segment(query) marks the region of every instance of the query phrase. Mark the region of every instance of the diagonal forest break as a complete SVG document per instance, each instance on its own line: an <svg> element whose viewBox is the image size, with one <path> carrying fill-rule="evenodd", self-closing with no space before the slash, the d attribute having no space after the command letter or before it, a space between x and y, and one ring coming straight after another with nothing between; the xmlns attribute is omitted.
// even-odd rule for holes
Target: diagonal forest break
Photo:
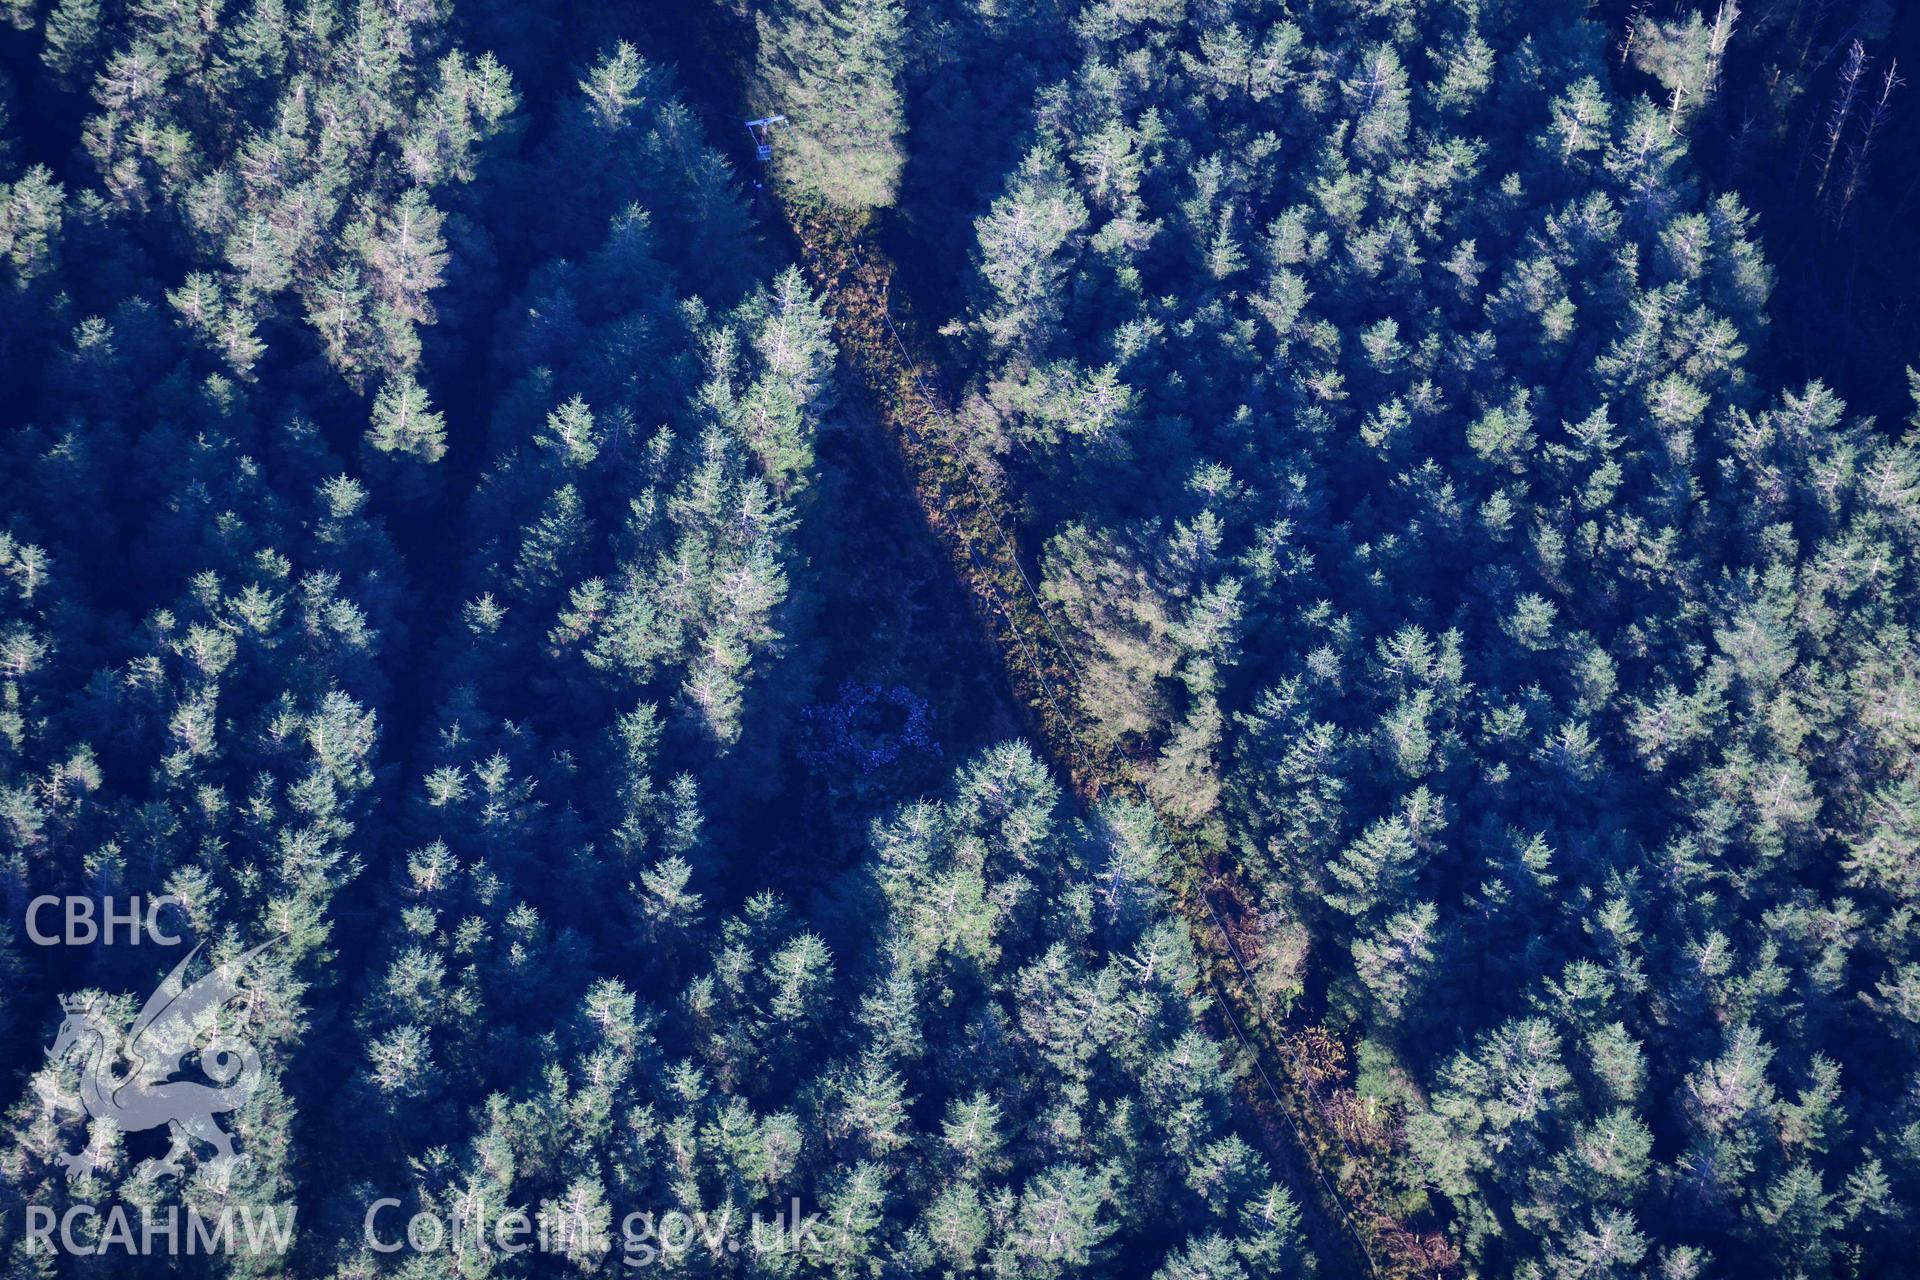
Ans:
<svg viewBox="0 0 1920 1280"><path fill-rule="evenodd" d="M1020 556L1015 514L999 473L978 464L945 398L927 378L891 308L893 265L845 216L821 207L779 202L779 209L822 304L853 385L897 446L929 526L944 546L979 624L986 631L1036 739L1085 807L1116 793L1147 799L1138 762L1116 749L1098 747L1071 695L1078 674L1072 653L1056 632ZM1442 1233L1405 1222L1392 1208L1391 1138L1359 1118L1333 1088L1345 1074L1346 1047L1326 1028L1291 1018L1269 1018L1233 938L1245 902L1217 829L1182 823L1162 813L1158 818L1175 852L1173 894L1199 946L1218 1018L1242 1049L1241 1091L1272 1152L1292 1159L1295 1182L1312 1190L1321 1244L1345 1252L1354 1266L1342 1270L1379 1276L1441 1275L1451 1270L1459 1255Z"/></svg>

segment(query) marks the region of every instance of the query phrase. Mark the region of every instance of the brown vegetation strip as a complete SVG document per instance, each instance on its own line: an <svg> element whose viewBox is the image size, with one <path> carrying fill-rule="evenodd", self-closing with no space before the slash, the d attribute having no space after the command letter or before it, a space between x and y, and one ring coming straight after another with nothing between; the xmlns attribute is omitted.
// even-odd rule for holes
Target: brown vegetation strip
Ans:
<svg viewBox="0 0 1920 1280"><path fill-rule="evenodd" d="M951 408L922 374L890 312L892 267L843 220L827 211L783 208L848 366L903 455L928 522L945 544L977 615L990 634L1035 732L1085 804L1116 792L1145 795L1139 764L1119 750L1099 750L1071 696L1077 675L1072 657L1054 631L1020 559L1013 512L1000 475L975 463ZM1409 1225L1393 1212L1387 1164L1396 1135L1373 1120L1350 1087L1347 1047L1323 1027L1267 1017L1232 937L1233 922L1243 918L1234 875L1204 831L1161 816L1176 853L1176 896L1193 929L1221 1006L1218 1011L1249 1057L1246 1096L1272 1148L1284 1142L1281 1127L1291 1132L1327 1219L1344 1223L1370 1274L1393 1277L1440 1276L1452 1271L1459 1255L1443 1234Z"/></svg>

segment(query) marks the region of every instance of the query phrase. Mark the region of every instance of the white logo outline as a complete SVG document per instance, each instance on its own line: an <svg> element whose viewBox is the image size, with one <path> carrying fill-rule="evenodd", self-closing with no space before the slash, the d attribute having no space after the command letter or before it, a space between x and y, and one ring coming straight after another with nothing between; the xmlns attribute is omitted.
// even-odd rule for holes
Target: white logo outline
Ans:
<svg viewBox="0 0 1920 1280"><path fill-rule="evenodd" d="M105 1018L99 999L62 998L66 1016L47 1055L51 1063L84 1051L78 1098L92 1120L110 1120L120 1132L138 1132L168 1125L173 1142L164 1156L144 1161L136 1172L136 1179L183 1174L181 1158L190 1153L193 1138L215 1148L217 1162L243 1160L214 1116L242 1108L260 1081L263 1063L250 1042L218 1035L196 1050L202 1072L215 1083L171 1079L183 1069L199 1028L239 994L238 975L253 958L283 939L275 937L210 970L189 986L183 975L205 944L196 945L154 990L123 1037ZM55 1158L72 1179L91 1174L100 1157L89 1139L77 1153L62 1152ZM117 1058L129 1063L125 1076L115 1078L110 1064Z"/></svg>

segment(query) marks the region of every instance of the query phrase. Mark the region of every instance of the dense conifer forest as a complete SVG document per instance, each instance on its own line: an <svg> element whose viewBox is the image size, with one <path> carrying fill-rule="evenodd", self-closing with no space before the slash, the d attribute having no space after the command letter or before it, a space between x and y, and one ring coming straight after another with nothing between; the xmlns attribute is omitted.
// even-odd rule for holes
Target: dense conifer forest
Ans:
<svg viewBox="0 0 1920 1280"><path fill-rule="evenodd" d="M0 1276L580 1276L1728 1279L1920 1276L1920 372L1919 8L1871 0L692 0L540 6L493 0L0 0Z"/></svg>

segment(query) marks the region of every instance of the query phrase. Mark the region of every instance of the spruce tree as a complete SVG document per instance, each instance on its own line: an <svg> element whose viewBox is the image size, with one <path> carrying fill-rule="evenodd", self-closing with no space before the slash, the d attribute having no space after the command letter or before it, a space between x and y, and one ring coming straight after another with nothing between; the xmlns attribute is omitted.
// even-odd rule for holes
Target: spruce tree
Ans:
<svg viewBox="0 0 1920 1280"><path fill-rule="evenodd" d="M791 123L776 134L775 169L783 182L847 212L862 213L894 204L904 162L905 107L901 86L905 12L898 0L776 0L759 14L759 99L769 111L786 115Z"/></svg>

